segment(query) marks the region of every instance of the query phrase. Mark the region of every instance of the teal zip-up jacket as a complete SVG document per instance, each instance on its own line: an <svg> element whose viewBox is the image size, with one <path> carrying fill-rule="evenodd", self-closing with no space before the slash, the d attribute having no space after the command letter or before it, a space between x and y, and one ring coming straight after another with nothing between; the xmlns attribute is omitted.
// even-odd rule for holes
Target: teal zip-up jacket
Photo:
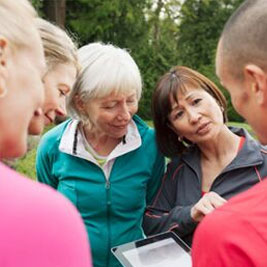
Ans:
<svg viewBox="0 0 267 267"><path fill-rule="evenodd" d="M64 131L71 124L71 120L62 123L45 134L40 143L37 154L37 172L38 180L55 188L72 201L79 211L86 226L91 245L94 267L110 267L121 266L111 253L112 247L144 237L142 226L143 215L146 205L150 204L161 182L164 172L165 163L164 158L157 148L155 139L154 130L148 127L136 114L133 118L141 138L141 146L134 150L120 156L116 158L109 175L109 179L107 180L103 171L98 165L84 158L79 157L79 150L76 155L69 153L62 152L59 147ZM73 138L68 142L71 147L75 139L73 133Z"/></svg>

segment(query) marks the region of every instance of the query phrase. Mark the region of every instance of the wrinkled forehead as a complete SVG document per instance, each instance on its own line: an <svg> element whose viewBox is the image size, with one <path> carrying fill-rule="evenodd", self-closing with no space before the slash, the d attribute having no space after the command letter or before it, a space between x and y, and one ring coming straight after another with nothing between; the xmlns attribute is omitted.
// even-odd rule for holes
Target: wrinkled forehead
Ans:
<svg viewBox="0 0 267 267"><path fill-rule="evenodd" d="M124 99L132 98L137 99L137 94L135 90L129 90L124 91L116 90L115 89L109 92L104 93L106 94L99 94L92 98L90 99L95 100L97 100L101 102L117 101Z"/></svg>

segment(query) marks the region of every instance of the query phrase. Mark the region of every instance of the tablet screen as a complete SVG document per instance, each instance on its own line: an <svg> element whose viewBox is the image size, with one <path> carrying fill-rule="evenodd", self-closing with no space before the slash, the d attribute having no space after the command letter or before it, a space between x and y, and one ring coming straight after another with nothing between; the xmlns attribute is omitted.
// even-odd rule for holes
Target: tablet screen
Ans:
<svg viewBox="0 0 267 267"><path fill-rule="evenodd" d="M158 235L146 239L133 242L114 248L113 252L123 265L127 267L143 267L147 266L160 267L178 267L190 267L192 266L190 253L189 252L190 250L182 240L177 237L174 233L169 232Z"/></svg>

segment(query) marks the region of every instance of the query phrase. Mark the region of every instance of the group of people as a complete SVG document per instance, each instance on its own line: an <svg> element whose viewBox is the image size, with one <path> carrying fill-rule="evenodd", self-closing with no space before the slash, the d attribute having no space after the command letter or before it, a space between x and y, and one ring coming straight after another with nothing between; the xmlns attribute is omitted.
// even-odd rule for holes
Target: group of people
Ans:
<svg viewBox="0 0 267 267"><path fill-rule="evenodd" d="M40 134L44 126L54 122L56 116L70 115L68 119L45 134L38 147L36 165L38 183L29 180L0 163L0 209L2 213L0 228L0 266L73 266L116 267L121 265L110 252L112 247L164 231L173 231L192 247L193 265L197 267L212 266L266 266L265 252L267 248L267 211L265 207L267 186L267 147L254 140L246 130L227 126L227 107L225 98L213 82L195 70L181 66L173 67L158 80L152 99L153 130L137 115L138 105L142 92L142 79L137 65L127 50L116 47L110 44L92 43L78 49L67 33L55 25L38 17L34 9L27 0L8 1L2 0L0 7L0 159L18 157L27 152L27 134ZM216 60L216 70L222 84L230 93L234 106L250 123L263 144L267 144L267 122L264 115L267 110L267 74L265 61L267 40L267 2L263 0L246 0L226 23L218 45ZM170 160L165 171L165 156Z"/></svg>

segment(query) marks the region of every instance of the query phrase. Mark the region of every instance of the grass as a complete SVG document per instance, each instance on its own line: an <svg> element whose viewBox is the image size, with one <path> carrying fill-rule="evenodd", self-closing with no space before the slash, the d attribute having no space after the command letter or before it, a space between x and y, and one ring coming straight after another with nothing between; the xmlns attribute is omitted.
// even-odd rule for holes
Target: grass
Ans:
<svg viewBox="0 0 267 267"><path fill-rule="evenodd" d="M15 169L20 173L30 178L31 179L36 180L35 160L36 156L37 147L39 142L40 137L36 136L29 136L28 141L28 150L27 154L22 157L18 159L8 161L8 165ZM47 132L49 130L54 127L54 125L50 125L46 127L45 128L43 134Z"/></svg>
<svg viewBox="0 0 267 267"><path fill-rule="evenodd" d="M11 163L12 166L19 172L29 177L34 180L36 180L35 161L36 154L36 150L38 143L38 139L33 138L31 139L30 137L29 141L29 145L31 148L27 154L21 158L12 162ZM238 127L244 128L249 131L251 135L255 137L255 135L249 125L245 123L231 122L229 122L228 125ZM153 122L151 121L146 121L149 126L153 127ZM45 132L49 130L51 126L50 127L45 129Z"/></svg>
<svg viewBox="0 0 267 267"><path fill-rule="evenodd" d="M23 157L16 161L15 166L14 166L17 171L21 173L34 180L36 180L36 171L35 167L36 149L37 151L36 146L31 150Z"/></svg>

